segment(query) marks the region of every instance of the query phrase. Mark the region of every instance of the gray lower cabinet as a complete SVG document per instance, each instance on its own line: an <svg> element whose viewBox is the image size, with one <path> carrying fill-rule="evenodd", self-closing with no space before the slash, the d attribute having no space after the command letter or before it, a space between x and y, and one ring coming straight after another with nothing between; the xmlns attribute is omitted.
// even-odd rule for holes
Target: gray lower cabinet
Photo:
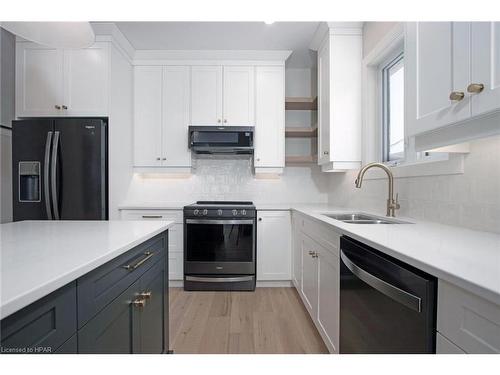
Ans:
<svg viewBox="0 0 500 375"><path fill-rule="evenodd" d="M2 353L164 353L168 351L168 233L164 232L109 262L1 321L0 344Z"/></svg>

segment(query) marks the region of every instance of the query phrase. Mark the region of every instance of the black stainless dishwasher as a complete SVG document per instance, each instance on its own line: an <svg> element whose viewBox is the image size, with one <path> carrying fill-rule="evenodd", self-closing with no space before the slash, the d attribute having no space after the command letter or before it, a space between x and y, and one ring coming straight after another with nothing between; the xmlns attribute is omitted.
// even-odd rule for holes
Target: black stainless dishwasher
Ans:
<svg viewBox="0 0 500 375"><path fill-rule="evenodd" d="M341 251L340 278L340 353L357 353L361 354L378 353L435 353L436 311L437 283L436 278L344 235L340 242Z"/></svg>

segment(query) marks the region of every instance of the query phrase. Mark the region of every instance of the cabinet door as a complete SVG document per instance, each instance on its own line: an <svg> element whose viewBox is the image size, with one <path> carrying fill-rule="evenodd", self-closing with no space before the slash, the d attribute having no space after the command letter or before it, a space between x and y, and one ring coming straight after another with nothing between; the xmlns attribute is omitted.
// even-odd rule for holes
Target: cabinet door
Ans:
<svg viewBox="0 0 500 375"><path fill-rule="evenodd" d="M164 159L161 165L171 167L191 167L191 153L188 147L189 104L189 66L167 66L163 68L163 94L162 99L163 105L162 134L162 157Z"/></svg>
<svg viewBox="0 0 500 375"><path fill-rule="evenodd" d="M134 70L134 166L139 167L154 167L161 166L162 120L162 67L156 66L136 66Z"/></svg>
<svg viewBox="0 0 500 375"><path fill-rule="evenodd" d="M317 252L317 247L313 240L304 235L302 243L302 294L305 305L310 314L313 319L317 316L318 294L318 265L317 258L314 257L314 253Z"/></svg>
<svg viewBox="0 0 500 375"><path fill-rule="evenodd" d="M258 211L257 239L257 280L291 280L291 257L290 234L291 224L289 211Z"/></svg>
<svg viewBox="0 0 500 375"><path fill-rule="evenodd" d="M222 66L191 66L191 90L190 95L191 125L200 126L212 126L222 123Z"/></svg>
<svg viewBox="0 0 500 375"><path fill-rule="evenodd" d="M318 123L318 164L324 164L330 161L330 90L330 48L328 40L327 40L318 52Z"/></svg>
<svg viewBox="0 0 500 375"><path fill-rule="evenodd" d="M292 276L292 280L295 286L300 293L300 288L302 281L302 246L303 236L301 231L301 227L302 219L294 215L292 218Z"/></svg>
<svg viewBox="0 0 500 375"><path fill-rule="evenodd" d="M472 94L472 114L473 116L500 109L500 22L474 22L471 27L472 55L472 75L470 83L477 83L485 85L483 91L477 94Z"/></svg>
<svg viewBox="0 0 500 375"><path fill-rule="evenodd" d="M418 23L408 23L406 31L405 64L406 132L408 136L412 136L469 118L470 114L470 98L466 93L466 88L470 81L470 23L452 22L420 22ZM464 98L460 101L449 100L452 92L464 93Z"/></svg>
<svg viewBox="0 0 500 375"><path fill-rule="evenodd" d="M75 116L108 116L108 81L109 51L107 43L96 43L92 47L83 49L72 49L64 50L64 78L63 103L62 101L64 115Z"/></svg>
<svg viewBox="0 0 500 375"><path fill-rule="evenodd" d="M338 352L339 332L339 299L340 295L339 272L339 259L333 255L333 253L323 247L319 247L318 256L318 314L317 316L319 329L322 336L331 353Z"/></svg>
<svg viewBox="0 0 500 375"><path fill-rule="evenodd" d="M138 329L139 325L139 311L142 307L137 307L132 304L139 289L139 279L127 289L83 327L78 333L78 347L79 353L120 354L131 354L139 348L140 342L140 337Z"/></svg>
<svg viewBox="0 0 500 375"><path fill-rule="evenodd" d="M254 126L255 102L255 79L254 77L255 67L230 66L224 67L223 86L223 119L224 125L231 126Z"/></svg>
<svg viewBox="0 0 500 375"><path fill-rule="evenodd" d="M20 117L49 116L57 116L62 114L61 109L57 109L56 106L62 109L63 93L63 65L62 50L45 47L32 43L21 42L16 44L16 116Z"/></svg>
<svg viewBox="0 0 500 375"><path fill-rule="evenodd" d="M255 111L256 115L255 122L255 154L254 167L284 167L285 133L284 114L285 116L284 75L284 71L283 67L256 67L256 102Z"/></svg>
<svg viewBox="0 0 500 375"><path fill-rule="evenodd" d="M165 271L165 265L163 261L160 261L141 277L140 282L140 292L150 296L146 299L146 305L138 311L139 317L140 345L138 349L133 352L138 353L161 354L164 350L164 336L165 328L167 328L167 333L166 337L168 337L168 311L164 310L165 303L165 299L167 295L164 291L165 280L166 276Z"/></svg>

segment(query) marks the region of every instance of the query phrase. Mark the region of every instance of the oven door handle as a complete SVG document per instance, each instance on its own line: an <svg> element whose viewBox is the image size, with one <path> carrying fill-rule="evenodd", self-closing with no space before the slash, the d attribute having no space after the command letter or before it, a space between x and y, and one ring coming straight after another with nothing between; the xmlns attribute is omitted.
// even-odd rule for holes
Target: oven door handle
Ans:
<svg viewBox="0 0 500 375"><path fill-rule="evenodd" d="M233 220L235 219L230 220L210 219L186 219L186 224L238 224L254 224L254 220Z"/></svg>
<svg viewBox="0 0 500 375"><path fill-rule="evenodd" d="M351 261L341 249L340 254L341 258L346 267L357 277L372 287L377 290L398 302L418 312L421 312L421 298L420 298L397 287L369 273Z"/></svg>
<svg viewBox="0 0 500 375"><path fill-rule="evenodd" d="M203 282L214 283L235 282L252 281L254 277L252 276L230 277L204 277L190 276L186 276L186 281L192 281Z"/></svg>

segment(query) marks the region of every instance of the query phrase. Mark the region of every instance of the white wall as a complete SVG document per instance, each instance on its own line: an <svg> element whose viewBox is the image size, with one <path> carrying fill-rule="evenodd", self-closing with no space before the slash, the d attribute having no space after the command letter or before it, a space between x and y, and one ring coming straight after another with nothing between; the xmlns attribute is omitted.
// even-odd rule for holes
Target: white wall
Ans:
<svg viewBox="0 0 500 375"><path fill-rule="evenodd" d="M216 156L193 159L194 174L189 179L160 178L147 178L140 175L134 175L126 202L193 202L197 200L250 200L258 203L319 202L328 202L328 176L319 172L319 167L286 167L283 176L276 180L254 179L252 162L249 157L237 157Z"/></svg>
<svg viewBox="0 0 500 375"><path fill-rule="evenodd" d="M2 125L10 127L15 114L15 36L5 30L0 28L0 125ZM12 184L11 175L12 171L11 134L11 130L1 129L0 134L0 224L12 221Z"/></svg>
<svg viewBox="0 0 500 375"><path fill-rule="evenodd" d="M364 22L363 27L363 56L367 56L372 50L381 38L385 35L394 27L399 23L395 22Z"/></svg>

